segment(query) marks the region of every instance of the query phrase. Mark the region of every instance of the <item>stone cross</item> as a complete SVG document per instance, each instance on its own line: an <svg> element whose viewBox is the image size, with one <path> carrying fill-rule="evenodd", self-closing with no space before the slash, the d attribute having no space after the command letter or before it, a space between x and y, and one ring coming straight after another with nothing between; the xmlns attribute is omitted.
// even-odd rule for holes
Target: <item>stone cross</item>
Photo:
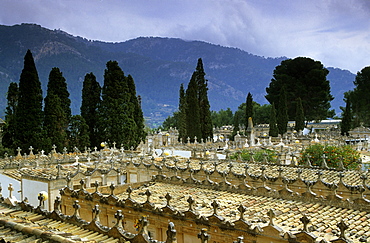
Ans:
<svg viewBox="0 0 370 243"><path fill-rule="evenodd" d="M168 192L165 196L167 202L167 206L170 207L170 201L172 198L172 197Z"/></svg>
<svg viewBox="0 0 370 243"><path fill-rule="evenodd" d="M56 153L56 148L58 147L54 144L53 143L52 149L52 153Z"/></svg>
<svg viewBox="0 0 370 243"><path fill-rule="evenodd" d="M129 186L126 191L128 194L128 199L131 198L132 189L131 186Z"/></svg>
<svg viewBox="0 0 370 243"><path fill-rule="evenodd" d="M30 153L29 155L33 155L33 149L35 149L31 146L29 147Z"/></svg>
<svg viewBox="0 0 370 243"><path fill-rule="evenodd" d="M304 213L303 217L300 218L300 220L303 224L303 231L308 232L309 232L308 229L307 225L310 223L310 220Z"/></svg>
<svg viewBox="0 0 370 243"><path fill-rule="evenodd" d="M147 197L147 198L146 202L149 203L150 203L150 197L152 193L151 193L149 189L147 189L145 193L145 194Z"/></svg>
<svg viewBox="0 0 370 243"><path fill-rule="evenodd" d="M207 233L207 229L206 228L202 228L200 233L198 234L198 238L201 239L201 243L208 243L208 241L210 237Z"/></svg>
<svg viewBox="0 0 370 243"><path fill-rule="evenodd" d="M39 193L38 196L39 203L39 207L43 209L44 207L44 202L45 198L43 194L41 193Z"/></svg>
<svg viewBox="0 0 370 243"><path fill-rule="evenodd" d="M114 191L116 187L113 182L112 182L110 186L110 187L111 194L109 195L114 195Z"/></svg>
<svg viewBox="0 0 370 243"><path fill-rule="evenodd" d="M189 203L189 207L188 211L193 211L193 206L195 202L193 198L191 197L193 196L189 196L188 200L186 201Z"/></svg>
<svg viewBox="0 0 370 243"><path fill-rule="evenodd" d="M173 222L169 222L167 232L166 230L167 238L167 239L165 243L168 243L177 242L176 235L176 230L174 226L174 223Z"/></svg>
<svg viewBox="0 0 370 243"><path fill-rule="evenodd" d="M17 157L22 155L20 154L22 153L20 153L22 149L19 147L17 149L18 152Z"/></svg>
<svg viewBox="0 0 370 243"><path fill-rule="evenodd" d="M57 196L55 200L54 201L54 211L59 212L60 212L61 200L60 196Z"/></svg>
<svg viewBox="0 0 370 243"><path fill-rule="evenodd" d="M337 225L341 232L340 233L340 239L346 239L345 234L345 230L349 229L348 228L348 224L347 226L343 220L341 220Z"/></svg>
<svg viewBox="0 0 370 243"><path fill-rule="evenodd" d="M14 189L11 183L10 183L8 187L9 193L9 198L12 198L13 197L12 193L14 190Z"/></svg>
<svg viewBox="0 0 370 243"><path fill-rule="evenodd" d="M80 181L80 189L82 190L84 187L85 182L82 178Z"/></svg>
<svg viewBox="0 0 370 243"><path fill-rule="evenodd" d="M219 204L216 200L214 200L211 205L213 208L213 214L216 215L217 215L217 211L220 205Z"/></svg>
<svg viewBox="0 0 370 243"><path fill-rule="evenodd" d="M41 156L44 156L45 151L43 150L41 150Z"/></svg>
<svg viewBox="0 0 370 243"><path fill-rule="evenodd" d="M116 149L116 142L113 142L113 149Z"/></svg>
<svg viewBox="0 0 370 243"><path fill-rule="evenodd" d="M122 221L124 217L122 213L122 210L117 210L117 211L114 215L114 216L117 220L115 227L118 227L123 228L123 226Z"/></svg>
<svg viewBox="0 0 370 243"><path fill-rule="evenodd" d="M95 192L98 192L99 183L100 182L96 181L93 183L93 187L95 187Z"/></svg>
<svg viewBox="0 0 370 243"><path fill-rule="evenodd" d="M75 211L73 215L76 217L79 217L79 211L80 207L79 202L78 200L75 200L73 204L73 207Z"/></svg>
<svg viewBox="0 0 370 243"><path fill-rule="evenodd" d="M79 158L78 154L75 158L75 162L78 163L79 159Z"/></svg>
<svg viewBox="0 0 370 243"><path fill-rule="evenodd" d="M100 211L99 206L97 203L97 206L96 204L92 210L93 216L94 214L93 221L98 221L99 223L100 219L99 216L101 209Z"/></svg>
<svg viewBox="0 0 370 243"><path fill-rule="evenodd" d="M242 204L238 207L238 211L240 212L240 219L238 220L245 220L244 217L244 213L245 213L247 208L243 205Z"/></svg>
<svg viewBox="0 0 370 243"><path fill-rule="evenodd" d="M276 213L271 209L270 209L267 214L268 214L268 216L270 220L269 225L274 226L274 224L273 220L276 216Z"/></svg>
<svg viewBox="0 0 370 243"><path fill-rule="evenodd" d="M61 176L61 167L63 167L59 164L56 166L57 170L57 178L60 178Z"/></svg>

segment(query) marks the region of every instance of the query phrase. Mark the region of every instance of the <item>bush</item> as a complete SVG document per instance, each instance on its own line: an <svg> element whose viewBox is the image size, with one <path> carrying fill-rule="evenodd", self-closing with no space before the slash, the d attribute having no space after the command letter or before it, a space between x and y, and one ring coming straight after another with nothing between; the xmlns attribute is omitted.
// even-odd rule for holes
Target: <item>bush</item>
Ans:
<svg viewBox="0 0 370 243"><path fill-rule="evenodd" d="M337 168L339 165L341 159L343 160L343 164L346 169L357 169L360 163L359 161L360 155L358 152L347 145L343 146L325 146L321 144L315 144L308 147L301 153L301 157L298 164L305 164L308 157L312 165L317 166L321 166L323 159L323 155L325 154L328 167Z"/></svg>
<svg viewBox="0 0 370 243"><path fill-rule="evenodd" d="M239 153L242 160L246 161L250 161L252 160L251 157L253 156L255 162L263 162L264 160L265 155L267 160L270 163L276 163L277 159L277 152L273 150L265 149L261 149L259 150L243 150L239 152L235 153L230 156L230 159L238 159Z"/></svg>

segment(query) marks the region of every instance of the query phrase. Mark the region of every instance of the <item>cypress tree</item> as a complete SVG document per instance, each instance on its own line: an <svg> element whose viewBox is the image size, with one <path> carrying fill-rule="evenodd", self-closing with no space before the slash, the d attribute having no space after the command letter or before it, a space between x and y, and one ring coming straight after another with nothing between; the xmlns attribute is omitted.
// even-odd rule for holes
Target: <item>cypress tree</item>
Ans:
<svg viewBox="0 0 370 243"><path fill-rule="evenodd" d="M201 132L201 136L205 141L208 137L210 138L214 137L213 136L213 127L211 115L210 106L207 93L208 90L207 85L207 81L205 78L205 74L203 66L202 59L200 58L199 57L195 73L197 83L198 87L198 95L199 109Z"/></svg>
<svg viewBox="0 0 370 243"><path fill-rule="evenodd" d="M127 94L128 90L127 83L125 79L124 73L116 61L107 61L104 77L104 84L102 90L102 99L99 113L100 117L99 122L99 131L102 136L102 142L107 142L111 145L114 141L118 144L122 144L126 149L129 145L126 141L125 135L128 129L131 129L133 125L133 121L129 119L128 111L133 108L130 108L128 102L129 98Z"/></svg>
<svg viewBox="0 0 370 243"><path fill-rule="evenodd" d="M84 119L89 128L88 134L90 141L90 146L94 147L98 147L101 141L100 142L98 127L99 113L98 115L99 110L99 106L101 102L100 93L101 95L101 89L100 84L96 81L96 77L93 73L89 73L85 75L83 84L82 95L82 101L80 109L81 115Z"/></svg>
<svg viewBox="0 0 370 243"><path fill-rule="evenodd" d="M345 100L346 104L344 111L345 112L342 112L341 130L341 135L345 136L349 136L349 132L351 128L352 123L352 119L351 104L349 98L348 98ZM341 108L343 109L342 106Z"/></svg>
<svg viewBox="0 0 370 243"><path fill-rule="evenodd" d="M288 117L287 102L287 98L286 89L284 85L280 91L280 96L278 108L277 119L277 124L279 132L279 134L283 135L283 134L287 132Z"/></svg>
<svg viewBox="0 0 370 243"><path fill-rule="evenodd" d="M70 133L69 136L70 146L70 150L71 150L75 147L76 147L81 151L85 148L90 146L89 129L89 128L84 118L80 115L75 115L71 117L70 127L69 129Z"/></svg>
<svg viewBox="0 0 370 243"><path fill-rule="evenodd" d="M63 76L62 72L57 67L53 67L49 75L49 79L47 87L47 94L51 94L52 93L58 96L61 102L61 105L67 119L66 120L67 122L66 127L68 127L68 123L71 117L71 107L70 109L71 102L69 98L69 92L68 92L66 79Z"/></svg>
<svg viewBox="0 0 370 243"><path fill-rule="evenodd" d="M134 122L132 128L128 130L126 134L127 138L131 138L130 140L126 142L128 147L131 148L131 147L136 148L139 144L141 141L145 139L146 135L144 128L145 127L144 122L144 118L143 113L141 107L141 97L136 95L136 88L134 80L132 76L128 75L126 79L129 93L127 94L130 98L128 102L129 102L129 107L133 109L128 110L132 113L128 114L128 118Z"/></svg>
<svg viewBox="0 0 370 243"><path fill-rule="evenodd" d="M67 117L63 106L60 98L56 94L48 92L47 96L45 97L45 101L44 116L45 114L44 123L44 127L46 135L48 140L44 143L46 147L45 150L49 152L52 145L57 145L57 151L61 152L64 147L68 146L67 141L67 134L65 126L67 122Z"/></svg>
<svg viewBox="0 0 370 243"><path fill-rule="evenodd" d="M28 50L24 58L24 67L20 75L19 88L19 96L17 108L15 113L16 129L15 139L16 141L16 146L19 146L23 152L28 152L29 147L32 146L37 150L41 148L42 144L40 142L44 138L42 132L43 117L42 104L43 99L41 85L31 51Z"/></svg>
<svg viewBox="0 0 370 243"><path fill-rule="evenodd" d="M47 94L44 101L45 102L44 115L44 126L47 137L51 143L46 149L50 148L54 143L57 147L57 149L60 153L63 149L63 148L68 146L68 137L67 132L71 116L71 111L70 106L71 102L69 98L69 93L67 89L67 85L66 81L61 72L59 68L53 67L49 75L49 78L47 88Z"/></svg>
<svg viewBox="0 0 370 243"><path fill-rule="evenodd" d="M183 144L185 142L186 142L187 135L186 128L186 98L185 91L183 85L183 84L180 85L179 98L178 117L179 117L178 122L178 124L179 138L182 139Z"/></svg>
<svg viewBox="0 0 370 243"><path fill-rule="evenodd" d="M276 105L272 104L270 116L269 129L269 136L273 137L277 137L279 133L278 127L277 124L276 111L275 106Z"/></svg>
<svg viewBox="0 0 370 243"><path fill-rule="evenodd" d="M4 132L2 140L3 146L7 148L15 149L15 143L16 136L15 138L16 130L15 115L17 106L18 104L18 100L19 92L17 83L13 82L11 82L8 88L7 97L7 105L5 113L5 123Z"/></svg>
<svg viewBox="0 0 370 243"><path fill-rule="evenodd" d="M296 131L302 131L304 129L305 125L305 120L303 107L301 98L298 98L297 100L296 111L295 128Z"/></svg>
<svg viewBox="0 0 370 243"><path fill-rule="evenodd" d="M197 137L197 139L201 138L202 136L200 121L200 112L198 98L198 88L196 80L196 73L194 72L191 78L186 91L186 130L187 134L186 137L189 137L191 142L194 142L194 138Z"/></svg>
<svg viewBox="0 0 370 243"><path fill-rule="evenodd" d="M253 99L251 93L248 93L246 100L246 118L245 116L246 124L245 123L246 130L248 127L248 121L249 117L252 117L253 120Z"/></svg>

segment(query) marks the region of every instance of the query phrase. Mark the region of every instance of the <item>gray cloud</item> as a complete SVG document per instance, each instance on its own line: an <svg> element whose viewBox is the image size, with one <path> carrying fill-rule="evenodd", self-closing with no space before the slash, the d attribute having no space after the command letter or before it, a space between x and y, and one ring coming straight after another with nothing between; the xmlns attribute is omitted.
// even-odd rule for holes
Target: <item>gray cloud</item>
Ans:
<svg viewBox="0 0 370 243"><path fill-rule="evenodd" d="M56 0L52 1L42 0L2 0L0 8L0 23L10 25L25 22L36 23L51 29L61 29L69 33L92 39L107 41L123 41L141 36L161 36L182 38L188 40L201 40L222 45L236 47L257 55L270 56L285 56L290 57L307 56L320 61L326 66L333 66L343 68L355 72L370 64L370 28L369 24L370 14L370 3L366 0L348 0L344 1L332 0L315 0L311 1L301 0L290 1L286 0L277 1L257 0L248 1L238 0L189 0L185 1L175 0L139 0L133 1L109 0Z"/></svg>

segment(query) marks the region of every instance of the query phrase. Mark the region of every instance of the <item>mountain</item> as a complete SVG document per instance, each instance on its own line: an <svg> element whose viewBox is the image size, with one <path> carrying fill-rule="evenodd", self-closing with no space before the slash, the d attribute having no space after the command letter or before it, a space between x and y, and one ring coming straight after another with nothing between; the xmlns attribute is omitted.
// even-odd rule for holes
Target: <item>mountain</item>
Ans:
<svg viewBox="0 0 370 243"><path fill-rule="evenodd" d="M187 85L196 66L198 58L202 58L209 89L208 94L212 110L218 111L229 107L234 111L245 100L248 92L252 93L254 101L263 104L268 103L264 97L266 88L271 80L274 68L282 62L287 57L273 58L257 56L239 49L221 46L199 41L188 41L172 38L142 37L118 43L109 43L98 41L93 41L80 37L73 36L61 30L50 30L35 24L23 24L11 26L0 25L0 111L4 110L6 106L6 93L10 82L18 81L23 65L23 58L28 48L33 53L40 79L45 95L49 72L54 67L59 67L67 81L74 114L78 114L81 101L81 93L83 80L86 73L93 72L102 85L105 65L110 60L117 60L126 75L131 74L134 78L138 94L142 99L142 108L147 119L152 126L158 125L177 108L180 83ZM356 76L348 71L335 68L328 68L330 72L328 76L335 99L331 105L339 112L339 105L343 106L343 92L353 89L353 81Z"/></svg>

